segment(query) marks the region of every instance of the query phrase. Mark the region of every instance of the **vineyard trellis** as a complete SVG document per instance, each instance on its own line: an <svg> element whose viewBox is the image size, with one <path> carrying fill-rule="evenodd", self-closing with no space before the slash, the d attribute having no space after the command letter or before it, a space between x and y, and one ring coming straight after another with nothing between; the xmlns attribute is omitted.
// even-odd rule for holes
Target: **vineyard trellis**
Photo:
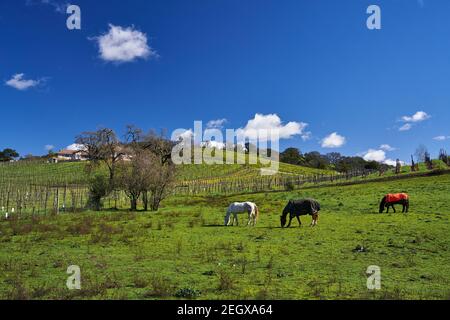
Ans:
<svg viewBox="0 0 450 320"><path fill-rule="evenodd" d="M218 194L223 194L228 195L246 193L264 192L269 191L296 189L309 185L315 185L327 183L336 183L358 179L365 179L376 172L375 170L357 170L345 173L325 174L301 175L281 175L265 176L246 178L236 178L229 180L217 180L213 181L207 180L185 181L179 184L175 190L175 194L182 195L195 195Z"/></svg>
<svg viewBox="0 0 450 320"><path fill-rule="evenodd" d="M31 213L57 214L61 212L76 212L87 208L89 190L86 177L78 171L80 167L74 162L74 167L61 172L57 170L48 172L48 167L45 175L37 172L35 164L29 166L22 164L16 167L9 165L2 168L7 170L0 170L0 210L4 212ZM304 175L288 174L280 174L272 176L234 176L219 178L179 181L174 189L173 194L192 196L197 195L220 194L226 195L283 190L290 190L299 189L305 186L332 183L336 183L358 179L365 179L375 171L371 170L361 170L341 174L337 173L331 174L308 174ZM123 191L115 191L103 200L105 208L127 208L129 204L129 199Z"/></svg>

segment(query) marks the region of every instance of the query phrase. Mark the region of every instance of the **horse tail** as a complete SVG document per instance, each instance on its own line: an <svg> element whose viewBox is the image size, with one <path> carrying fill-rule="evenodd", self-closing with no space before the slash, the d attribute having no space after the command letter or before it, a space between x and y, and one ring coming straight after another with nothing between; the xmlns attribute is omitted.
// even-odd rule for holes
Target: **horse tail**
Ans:
<svg viewBox="0 0 450 320"><path fill-rule="evenodd" d="M259 210L257 206L255 204L255 221L258 219L259 215Z"/></svg>

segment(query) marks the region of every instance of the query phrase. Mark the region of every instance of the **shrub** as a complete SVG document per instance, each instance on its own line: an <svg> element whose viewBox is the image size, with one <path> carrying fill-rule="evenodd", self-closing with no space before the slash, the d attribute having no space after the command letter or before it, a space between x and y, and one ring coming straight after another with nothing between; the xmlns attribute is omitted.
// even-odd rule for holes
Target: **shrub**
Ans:
<svg viewBox="0 0 450 320"><path fill-rule="evenodd" d="M230 275L226 272L222 270L221 270L218 275L219 277L219 283L218 290L222 291L226 291L234 288L234 281Z"/></svg>
<svg viewBox="0 0 450 320"><path fill-rule="evenodd" d="M189 288L182 288L176 291L178 292L175 293L175 297L179 298L194 299L198 297L201 293L201 292L195 289Z"/></svg>
<svg viewBox="0 0 450 320"><path fill-rule="evenodd" d="M109 180L105 177L97 173L89 182L89 196L87 206L87 208L97 211L100 211L103 205L102 199L110 193L110 187Z"/></svg>

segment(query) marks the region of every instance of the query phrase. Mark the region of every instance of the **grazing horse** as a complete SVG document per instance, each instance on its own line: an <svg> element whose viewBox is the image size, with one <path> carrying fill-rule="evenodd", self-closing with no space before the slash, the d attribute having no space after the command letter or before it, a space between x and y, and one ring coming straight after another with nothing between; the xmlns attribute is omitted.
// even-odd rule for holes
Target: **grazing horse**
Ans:
<svg viewBox="0 0 450 320"><path fill-rule="evenodd" d="M251 225L255 226L259 215L259 210L255 203L249 202L244 202L240 203L238 202L234 202L228 207L227 212L225 218L225 226L231 225L234 225L235 220L238 226L238 219L237 215L240 213L248 213L248 221L247 226ZM233 219L230 219L231 215L233 215Z"/></svg>
<svg viewBox="0 0 450 320"><path fill-rule="evenodd" d="M296 217L299 223L299 226L301 226L300 216L305 215L311 215L312 219L311 226L316 226L318 222L319 213L320 209L320 204L316 200L310 199L305 199L301 200L290 200L284 209L282 214L280 218L281 226L283 229L286 224L286 218L288 214L290 214L289 219L289 224L285 227L290 227L292 219Z"/></svg>
<svg viewBox="0 0 450 320"><path fill-rule="evenodd" d="M394 205L399 204L403 205L403 213L408 213L409 207L409 198L408 194L404 193L399 193L397 194L388 194L382 198L381 203L380 201L379 213L383 213L385 208L387 208L387 213L389 213L389 208L392 207L394 211L395 214L396 212Z"/></svg>

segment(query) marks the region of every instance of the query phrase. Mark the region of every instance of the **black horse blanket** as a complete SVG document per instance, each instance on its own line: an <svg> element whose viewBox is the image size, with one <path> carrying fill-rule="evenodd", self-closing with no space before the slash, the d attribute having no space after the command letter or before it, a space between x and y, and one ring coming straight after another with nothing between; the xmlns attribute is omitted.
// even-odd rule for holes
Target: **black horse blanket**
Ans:
<svg viewBox="0 0 450 320"><path fill-rule="evenodd" d="M313 199L305 199L303 200L293 200L289 201L289 211L291 214L302 215L311 215L315 214L320 211L320 203Z"/></svg>

